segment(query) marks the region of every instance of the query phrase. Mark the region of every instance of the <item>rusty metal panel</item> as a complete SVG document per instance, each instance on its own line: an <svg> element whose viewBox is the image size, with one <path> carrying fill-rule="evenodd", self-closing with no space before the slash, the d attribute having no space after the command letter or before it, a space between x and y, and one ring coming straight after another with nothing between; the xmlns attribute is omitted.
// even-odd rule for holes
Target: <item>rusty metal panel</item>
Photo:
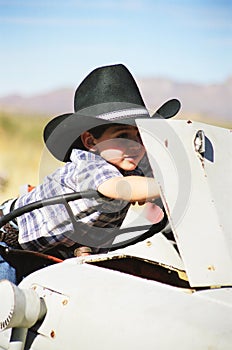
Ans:
<svg viewBox="0 0 232 350"><path fill-rule="evenodd" d="M232 134L231 130L191 121L171 120L139 120L138 124L154 174L160 186L161 196L167 212L188 276L191 286L232 285L232 235L230 213L232 205L232 187L231 183L232 165Z"/></svg>
<svg viewBox="0 0 232 350"><path fill-rule="evenodd" d="M157 349L208 349L227 350L231 349L232 337L232 316L231 312L232 300L232 293L231 288L218 288L192 292L185 288L179 288L151 280L87 263L79 258L67 260L63 263L51 266L43 270L38 271L25 278L21 283L19 287L24 289L39 286L37 291L40 296L45 298L48 311L43 324L39 328L30 350L76 349L80 348L91 349L94 341L96 349ZM98 258L103 260L103 256Z"/></svg>

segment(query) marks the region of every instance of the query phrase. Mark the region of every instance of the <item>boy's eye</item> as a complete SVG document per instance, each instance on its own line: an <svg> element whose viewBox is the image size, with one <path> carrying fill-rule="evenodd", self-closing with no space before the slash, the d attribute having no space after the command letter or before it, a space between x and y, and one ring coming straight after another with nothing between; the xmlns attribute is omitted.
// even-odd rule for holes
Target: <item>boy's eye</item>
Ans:
<svg viewBox="0 0 232 350"><path fill-rule="evenodd" d="M142 144L142 141L139 133L138 133L135 135L131 135L130 133L124 132L119 134L115 137L118 138L120 138L130 140L134 140L132 141L138 142Z"/></svg>
<svg viewBox="0 0 232 350"><path fill-rule="evenodd" d="M124 138L129 139L129 137L128 133L122 133L118 135L117 138Z"/></svg>

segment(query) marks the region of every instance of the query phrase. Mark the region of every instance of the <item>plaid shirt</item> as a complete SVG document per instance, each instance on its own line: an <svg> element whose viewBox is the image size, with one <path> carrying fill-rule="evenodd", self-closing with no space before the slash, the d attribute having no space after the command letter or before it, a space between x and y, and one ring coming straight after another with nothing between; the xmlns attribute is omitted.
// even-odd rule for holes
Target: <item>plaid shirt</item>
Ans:
<svg viewBox="0 0 232 350"><path fill-rule="evenodd" d="M114 238L111 234L113 228L120 227L124 219L129 208L130 203L120 200L103 201L99 196L99 199L88 199L84 198L70 202L69 204L73 214L68 212L67 206L63 204L49 205L20 216L17 220L19 228L19 242L23 249L45 251L61 242L66 246L71 246L76 243L94 247L109 247ZM121 173L117 168L109 163L101 157L90 152L74 149L71 155L71 162L67 163L52 174L46 177L43 183L27 194L18 198L15 204L15 208L21 207L32 202L62 194L90 190L97 190L100 184L113 177L123 177L123 175L143 175L141 170L137 169L132 172Z"/></svg>

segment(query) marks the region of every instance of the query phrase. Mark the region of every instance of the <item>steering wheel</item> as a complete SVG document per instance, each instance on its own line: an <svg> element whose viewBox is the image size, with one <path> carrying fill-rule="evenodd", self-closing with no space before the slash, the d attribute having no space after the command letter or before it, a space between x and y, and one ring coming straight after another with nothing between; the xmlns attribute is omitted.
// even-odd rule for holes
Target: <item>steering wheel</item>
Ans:
<svg viewBox="0 0 232 350"><path fill-rule="evenodd" d="M163 220L158 223L153 225L144 225L135 227L131 227L123 229L112 229L104 228L102 235L94 235L94 232L90 233L86 239L85 235L85 246L87 242L89 246L96 247L96 242L98 247L104 246L105 243L109 240L109 236L113 239L119 235L126 234L130 232L138 232L146 230L147 231L133 238L123 240L118 243L112 243L108 251L112 251L117 249L126 247L145 240L164 229L167 223L167 217L165 213ZM8 214L0 218L0 228L10 221L24 214L44 206L59 204L65 204L71 219L75 232L75 226L77 222L73 214L69 205L67 206L68 202L84 198L92 198L104 201L113 201L97 192L92 190L93 191L85 191L65 194L34 202L14 210ZM50 255L32 251L16 249L0 246L0 253L3 257L5 259L10 262L12 266L16 267L19 260L22 261L22 265L27 269L27 274L39 268L63 261L63 260ZM81 244L82 242L78 241L78 232L75 236L75 241ZM25 263L30 260L30 265ZM34 260L34 264L31 263L31 260Z"/></svg>

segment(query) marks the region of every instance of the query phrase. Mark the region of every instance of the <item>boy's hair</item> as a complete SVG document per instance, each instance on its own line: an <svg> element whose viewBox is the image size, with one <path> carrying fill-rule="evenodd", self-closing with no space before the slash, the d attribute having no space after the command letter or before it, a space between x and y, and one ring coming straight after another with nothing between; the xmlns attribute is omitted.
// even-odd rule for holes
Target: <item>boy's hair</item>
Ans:
<svg viewBox="0 0 232 350"><path fill-rule="evenodd" d="M115 126L120 125L117 123L111 123L107 124L101 125L88 130L95 138L97 138L101 137L104 132L109 128L113 126ZM89 150L83 145L81 138L81 136L79 136L74 142L71 147L73 149L79 149L87 151Z"/></svg>

